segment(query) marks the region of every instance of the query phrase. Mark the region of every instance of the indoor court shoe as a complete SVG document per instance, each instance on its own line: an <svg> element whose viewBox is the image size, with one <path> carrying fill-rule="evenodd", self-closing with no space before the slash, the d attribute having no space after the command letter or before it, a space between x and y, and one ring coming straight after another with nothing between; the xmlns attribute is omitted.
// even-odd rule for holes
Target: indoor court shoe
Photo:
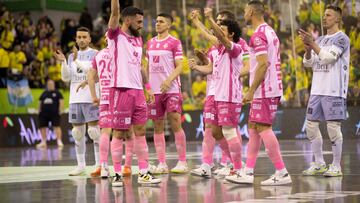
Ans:
<svg viewBox="0 0 360 203"><path fill-rule="evenodd" d="M105 166L101 166L101 174L100 172L101 176L100 174L101 178L108 178L110 175L109 168Z"/></svg>
<svg viewBox="0 0 360 203"><path fill-rule="evenodd" d="M71 176L77 176L84 175L86 174L85 169L85 167L78 167L80 166L77 167L71 171L70 171L68 175Z"/></svg>
<svg viewBox="0 0 360 203"><path fill-rule="evenodd" d="M233 166L234 165L231 164L227 165L228 166L222 168L218 173L217 175L220 177L225 177L230 175L232 170L233 170Z"/></svg>
<svg viewBox="0 0 360 203"><path fill-rule="evenodd" d="M327 171L326 165L324 164L317 164L314 162L313 161L310 165L310 167L302 172L303 175L308 176L322 175L323 173Z"/></svg>
<svg viewBox="0 0 360 203"><path fill-rule="evenodd" d="M90 174L92 178L93 177L100 177L101 175L101 167L99 166Z"/></svg>
<svg viewBox="0 0 360 203"><path fill-rule="evenodd" d="M176 173L180 174L183 173L187 173L188 171L188 167L186 161L178 161L177 165L173 168L171 170L172 173Z"/></svg>
<svg viewBox="0 0 360 203"><path fill-rule="evenodd" d="M169 172L169 171L168 167L166 163L159 163L158 166L152 165L150 167L150 172L153 174L168 174Z"/></svg>
<svg viewBox="0 0 360 203"><path fill-rule="evenodd" d="M292 181L290 175L287 173L281 173L277 171L277 172L268 179L264 181L261 182L261 185L265 186L269 186L284 185L292 183Z"/></svg>
<svg viewBox="0 0 360 203"><path fill-rule="evenodd" d="M158 184L162 181L160 180L162 179L156 178L149 172L147 172L143 173L139 172L138 177L138 183L141 184Z"/></svg>
<svg viewBox="0 0 360 203"><path fill-rule="evenodd" d="M40 148L46 148L47 146L46 142L40 142L40 143L36 145L36 148L42 149Z"/></svg>
<svg viewBox="0 0 360 203"><path fill-rule="evenodd" d="M329 166L327 170L323 175L326 177L336 177L341 176L343 175L340 168L339 168L332 164L329 164Z"/></svg>
<svg viewBox="0 0 360 203"><path fill-rule="evenodd" d="M220 171L228 165L226 164L224 164L220 163L220 166L215 169L212 173L215 175L217 175L219 172Z"/></svg>
<svg viewBox="0 0 360 203"><path fill-rule="evenodd" d="M125 177L131 176L132 174L131 166L124 166L122 170L122 175Z"/></svg>
<svg viewBox="0 0 360 203"><path fill-rule="evenodd" d="M225 178L228 182L240 184L253 184L254 180L254 176L253 173L247 173L242 169L237 171L232 175L226 176Z"/></svg>
<svg viewBox="0 0 360 203"><path fill-rule="evenodd" d="M116 173L115 172L114 180L113 178L112 185L114 187L122 187L123 185L123 180L122 176Z"/></svg>
<svg viewBox="0 0 360 203"><path fill-rule="evenodd" d="M58 149L59 148L63 148L64 146L63 142L61 140L57 140Z"/></svg>
<svg viewBox="0 0 360 203"><path fill-rule="evenodd" d="M210 178L212 173L211 174L211 169L209 165L205 163L203 163L199 168L191 170L191 174L197 176L208 178Z"/></svg>

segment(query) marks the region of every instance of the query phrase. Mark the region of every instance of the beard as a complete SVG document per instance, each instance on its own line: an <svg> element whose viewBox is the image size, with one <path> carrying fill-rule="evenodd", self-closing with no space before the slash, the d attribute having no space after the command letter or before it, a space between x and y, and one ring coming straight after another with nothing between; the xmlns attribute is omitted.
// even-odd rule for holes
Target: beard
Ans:
<svg viewBox="0 0 360 203"><path fill-rule="evenodd" d="M136 37L140 37L140 32L134 28L130 25L129 28L131 34Z"/></svg>

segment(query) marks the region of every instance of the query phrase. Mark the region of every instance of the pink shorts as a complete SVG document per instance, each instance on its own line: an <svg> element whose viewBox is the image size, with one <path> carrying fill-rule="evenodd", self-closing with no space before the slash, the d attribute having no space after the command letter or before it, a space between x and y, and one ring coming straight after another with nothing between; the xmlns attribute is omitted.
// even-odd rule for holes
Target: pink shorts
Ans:
<svg viewBox="0 0 360 203"><path fill-rule="evenodd" d="M111 112L109 108L109 104L101 104L99 108L99 127L102 128L112 128L112 117Z"/></svg>
<svg viewBox="0 0 360 203"><path fill-rule="evenodd" d="M209 124L215 124L214 116L215 112L215 103L214 96L212 95L208 96L207 95L204 107L203 115L204 121L204 123Z"/></svg>
<svg viewBox="0 0 360 203"><path fill-rule="evenodd" d="M272 98L262 98L254 99L251 104L249 115L249 120L250 122L267 124L272 125L277 109L280 99L280 97L276 97Z"/></svg>
<svg viewBox="0 0 360 203"><path fill-rule="evenodd" d="M182 95L179 93L168 93L164 94L155 94L155 101L153 104L149 104L148 107L148 115L149 119L157 120L161 120L164 119L164 116L166 112L176 112L181 114L182 112Z"/></svg>
<svg viewBox="0 0 360 203"><path fill-rule="evenodd" d="M110 93L110 110L112 113L112 128L116 130L125 130L129 129L133 125L145 125L147 118L147 109L145 96L143 90L136 89L120 88L111 88Z"/></svg>
<svg viewBox="0 0 360 203"><path fill-rule="evenodd" d="M222 126L229 126L234 127L238 126L239 121L240 117L242 104L240 103L225 102L219 101L215 101L214 122L215 125Z"/></svg>

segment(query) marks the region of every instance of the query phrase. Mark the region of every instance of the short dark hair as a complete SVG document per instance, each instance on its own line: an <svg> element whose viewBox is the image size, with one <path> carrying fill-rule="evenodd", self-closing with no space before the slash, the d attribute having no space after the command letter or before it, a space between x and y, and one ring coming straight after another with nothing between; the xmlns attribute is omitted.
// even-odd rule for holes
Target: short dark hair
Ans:
<svg viewBox="0 0 360 203"><path fill-rule="evenodd" d="M121 11L121 17L123 18L127 17L136 16L138 14L143 16L144 14L142 10L136 7L130 6L125 8Z"/></svg>
<svg viewBox="0 0 360 203"><path fill-rule="evenodd" d="M330 5L326 6L326 9L330 9L340 14L341 17L342 13L342 9L339 7L335 5Z"/></svg>
<svg viewBox="0 0 360 203"><path fill-rule="evenodd" d="M79 31L84 32L88 32L90 35L90 30L86 27L80 27L78 28L77 29L77 33Z"/></svg>
<svg viewBox="0 0 360 203"><path fill-rule="evenodd" d="M234 33L233 37L233 41L236 43L238 42L242 34L241 29L238 23L234 20L225 20L221 21L220 25L227 26L229 34Z"/></svg>
<svg viewBox="0 0 360 203"><path fill-rule="evenodd" d="M156 16L161 17L163 17L168 19L172 22L170 23L173 23L173 17L169 14L165 13L161 13Z"/></svg>
<svg viewBox="0 0 360 203"><path fill-rule="evenodd" d="M235 14L232 12L228 10L223 10L219 11L216 15L216 16L223 15L221 16L226 16L227 19L232 20L236 20L235 18Z"/></svg>
<svg viewBox="0 0 360 203"><path fill-rule="evenodd" d="M254 8L256 13L264 15L263 14L265 13L265 9L264 5L261 1L257 0L251 0L248 4L248 5L253 7Z"/></svg>

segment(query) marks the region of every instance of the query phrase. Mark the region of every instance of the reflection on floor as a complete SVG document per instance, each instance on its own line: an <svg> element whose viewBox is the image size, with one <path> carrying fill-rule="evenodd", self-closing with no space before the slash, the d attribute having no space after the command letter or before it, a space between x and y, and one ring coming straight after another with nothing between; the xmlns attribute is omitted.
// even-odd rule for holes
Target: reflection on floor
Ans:
<svg viewBox="0 0 360 203"><path fill-rule="evenodd" d="M75 148L69 144L61 151L55 146L51 146L44 150L39 150L32 148L22 148L0 149L0 202L115 202L158 202L162 203L173 202L187 203L198 202L212 203L219 202L235 202L239 201L246 202L360 202L360 140L345 140L344 144L342 164L344 176L335 178L313 177L305 177L301 175L301 171L306 168L311 161L310 144L306 141L287 140L280 142L285 162L293 180L293 184L286 186L260 186L260 182L272 174L274 170L264 151L260 153L255 172L256 176L254 185L236 185L217 178L207 179L191 176L190 174L180 175L172 174L160 176L162 183L157 186L144 186L137 184L137 174L136 157L133 162L133 176L124 179L124 187L114 189L111 185L111 179L90 178L90 176L70 177L66 174L75 166ZM194 142L188 144L188 150L187 157L190 168L197 167L201 162L201 143ZM177 161L176 145L168 143L167 163L171 168ZM93 151L90 143L87 147L87 174L94 169ZM324 149L325 159L329 164L332 160L330 142L323 141L327 143ZM150 156L150 161L156 164L154 146L149 142ZM218 161L221 154L217 147L214 158ZM242 154L246 154L246 143L244 143Z"/></svg>

